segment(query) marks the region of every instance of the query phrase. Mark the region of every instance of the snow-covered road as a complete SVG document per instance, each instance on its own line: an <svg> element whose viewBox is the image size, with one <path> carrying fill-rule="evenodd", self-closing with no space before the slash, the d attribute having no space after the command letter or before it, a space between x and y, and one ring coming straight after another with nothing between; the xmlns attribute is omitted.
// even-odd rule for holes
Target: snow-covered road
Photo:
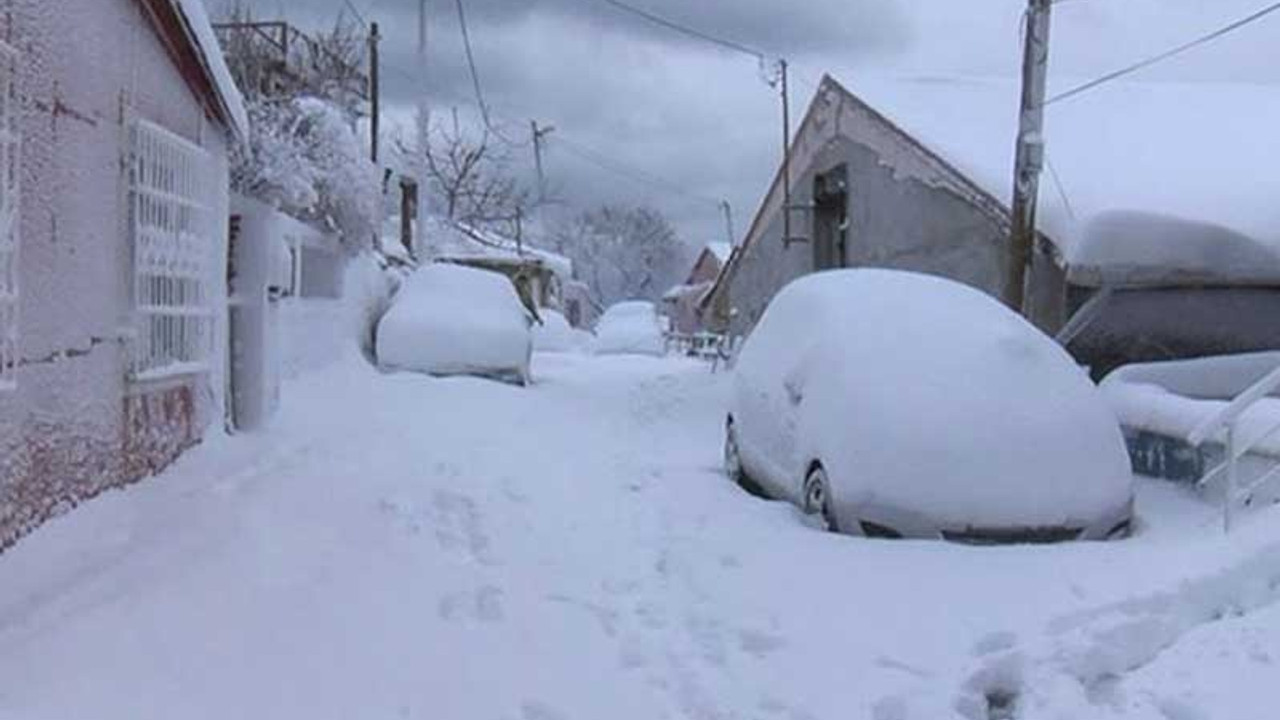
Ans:
<svg viewBox="0 0 1280 720"><path fill-rule="evenodd" d="M1213 509L1163 484L1141 484L1139 536L1125 542L1032 548L973 548L927 542L869 541L816 533L790 507L749 497L718 472L725 379L690 361L547 355L536 359L531 389L474 380L381 375L353 360L293 382L276 430L199 447L161 477L97 500L46 526L0 558L0 716L47 719L232 718L414 718L478 720L988 718L988 697L1016 696L1017 718L1251 719L1275 706L1280 644L1280 513L1258 512L1228 539L1220 534Z"/></svg>

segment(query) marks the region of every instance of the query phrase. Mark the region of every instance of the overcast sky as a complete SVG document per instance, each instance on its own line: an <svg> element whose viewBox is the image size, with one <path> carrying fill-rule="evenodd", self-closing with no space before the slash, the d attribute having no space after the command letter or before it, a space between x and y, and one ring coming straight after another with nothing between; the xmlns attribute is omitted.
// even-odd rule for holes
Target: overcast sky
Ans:
<svg viewBox="0 0 1280 720"><path fill-rule="evenodd" d="M528 140L530 119L555 126L545 152L547 176L573 210L605 202L650 203L667 213L687 243L725 239L724 221L714 199L730 200L738 237L743 233L774 170L781 151L780 105L753 58L659 28L600 0L463 0L483 89L496 121L512 140ZM905 76L1015 75L1020 60L1019 25L1024 0L629 0L630 4L687 25L790 60L794 69L792 115L801 116L822 73L829 71L856 92L858 74ZM1060 0L1054 15L1052 73L1064 85L1068 78L1087 78L1151 55L1257 10L1265 0ZM1138 76L1154 80L1280 82L1274 50L1280 40L1280 14ZM416 55L418 0L349 0L367 20L380 22L384 34L385 90L392 117L408 118L417 97L422 66ZM457 106L464 122L475 122L474 97L460 36L456 0L429 0L427 77L432 114L446 114ZM345 7L345 0L245 0L260 19L285 18L307 30L329 25ZM566 142L590 148L611 164L661 179L671 187L654 187L575 156ZM523 171L532 176L532 148L511 148ZM225 0L205 0L216 15Z"/></svg>

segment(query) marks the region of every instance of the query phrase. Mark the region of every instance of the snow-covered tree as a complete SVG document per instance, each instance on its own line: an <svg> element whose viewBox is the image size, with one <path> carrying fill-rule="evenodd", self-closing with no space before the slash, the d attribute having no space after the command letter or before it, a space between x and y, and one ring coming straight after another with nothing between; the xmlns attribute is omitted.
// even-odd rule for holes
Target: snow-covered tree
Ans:
<svg viewBox="0 0 1280 720"><path fill-rule="evenodd" d="M607 205L582 213L552 230L553 249L573 259L578 275L605 304L631 299L656 300L666 289L680 281L688 253L665 216L653 208Z"/></svg>
<svg viewBox="0 0 1280 720"><path fill-rule="evenodd" d="M365 102L356 90L363 81L352 73L360 65L363 42L355 26L340 16L332 31L316 38L300 35L285 58L279 56L280 49L251 32L223 35L228 63L245 96L251 123L251 136L232 151L231 186L237 192L263 200L292 215L318 224L339 234L345 247L354 251L367 246L379 226L381 181L378 167L369 159L366 143L357 130L358 118L365 114ZM228 13L228 21L248 22L253 19L244 7L236 4Z"/></svg>
<svg viewBox="0 0 1280 720"><path fill-rule="evenodd" d="M352 250L365 247L377 228L380 209L380 180L377 167L370 160L364 143L350 123L343 110L330 101L311 96L280 101L249 101L252 134L247 142L234 149L232 157L232 184L236 191L262 199L295 216L318 223L340 234L344 245Z"/></svg>

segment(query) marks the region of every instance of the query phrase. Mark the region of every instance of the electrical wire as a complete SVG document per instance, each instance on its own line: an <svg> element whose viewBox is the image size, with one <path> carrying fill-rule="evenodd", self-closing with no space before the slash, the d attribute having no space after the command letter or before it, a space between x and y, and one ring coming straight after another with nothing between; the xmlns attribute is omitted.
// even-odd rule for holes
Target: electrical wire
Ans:
<svg viewBox="0 0 1280 720"><path fill-rule="evenodd" d="M344 0L345 5L354 15L359 22L367 29L369 28L369 24L364 16L351 0Z"/></svg>
<svg viewBox="0 0 1280 720"><path fill-rule="evenodd" d="M487 103L486 103L475 59L465 12L463 0L455 0L456 8L468 66L477 105L484 125L487 130L506 144L519 148L529 147L529 142L516 142L507 137L492 121Z"/></svg>
<svg viewBox="0 0 1280 720"><path fill-rule="evenodd" d="M720 208L723 201L691 191L677 183L608 157L588 147L563 137L552 139L552 146L558 146L573 155L611 173L685 198Z"/></svg>
<svg viewBox="0 0 1280 720"><path fill-rule="evenodd" d="M1045 106L1079 95L1092 89L1181 54L1224 36L1280 10L1280 2L1275 2L1252 14L1207 34L1152 57L1117 70L1058 94L1045 101Z"/></svg>
<svg viewBox="0 0 1280 720"><path fill-rule="evenodd" d="M724 39L665 18L640 8L631 5L620 0L597 0L615 8L634 15L649 22L703 41L715 44L724 48L748 55L753 57L762 63L766 62L766 54L762 51L731 40Z"/></svg>
<svg viewBox="0 0 1280 720"><path fill-rule="evenodd" d="M702 203L713 204L719 207L722 200L713 198L693 192L674 181L667 179L606 155L564 136L560 130L549 142L548 147L555 146L560 148L580 159L616 176L655 188L671 194ZM417 77L406 69L388 64L387 69L409 80L417 81ZM438 89L453 100L475 106L477 100ZM503 116L490 110L491 118L514 122L511 118Z"/></svg>

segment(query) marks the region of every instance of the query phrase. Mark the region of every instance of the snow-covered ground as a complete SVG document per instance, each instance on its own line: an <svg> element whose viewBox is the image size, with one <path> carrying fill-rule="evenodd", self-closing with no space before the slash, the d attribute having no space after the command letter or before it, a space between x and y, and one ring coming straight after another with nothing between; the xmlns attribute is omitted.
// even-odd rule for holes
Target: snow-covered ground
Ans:
<svg viewBox="0 0 1280 720"><path fill-rule="evenodd" d="M525 388L472 379L379 374L355 359L293 381L275 431L207 443L159 478L100 498L46 526L0 557L0 716L26 719L247 718L403 718L511 720L928 719L990 716L987 697L1017 696L1015 717L1251 720L1271 716L1280 692L1280 512L1255 511L1227 538L1213 508L1165 484L1139 482L1139 535L1120 543L988 548L837 537L808 528L791 507L746 496L722 477L718 462L727 382L694 362L655 358L548 355L535 359L535 385Z"/></svg>

